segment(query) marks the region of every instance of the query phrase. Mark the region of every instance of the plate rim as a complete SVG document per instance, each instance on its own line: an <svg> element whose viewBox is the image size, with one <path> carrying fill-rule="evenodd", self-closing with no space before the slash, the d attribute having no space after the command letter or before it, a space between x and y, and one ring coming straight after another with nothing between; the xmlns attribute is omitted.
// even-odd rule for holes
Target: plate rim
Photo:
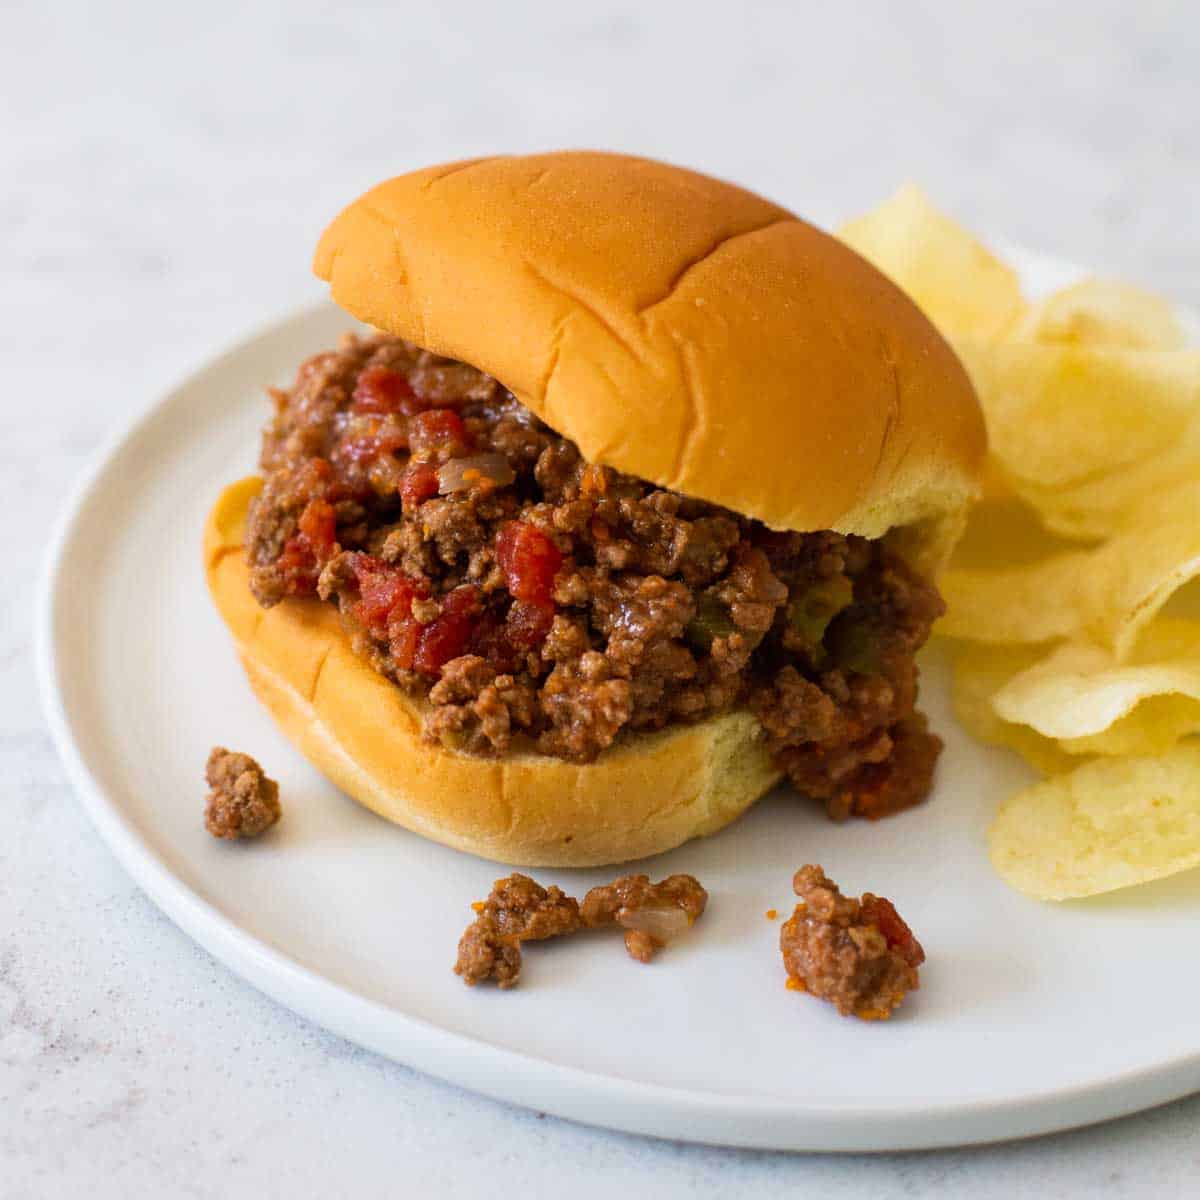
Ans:
<svg viewBox="0 0 1200 1200"><path fill-rule="evenodd" d="M93 772L79 741L61 687L55 625L66 553L90 496L100 487L121 451L191 387L269 337L332 306L324 299L285 310L210 354L119 422L77 478L54 522L39 574L35 600L34 656L38 688L54 745L87 815L124 870L172 922L237 976L276 1002L353 1043L471 1091L572 1120L634 1134L709 1144L796 1151L879 1152L981 1144L1051 1133L1127 1115L1200 1090L1200 1050L1134 1068L1097 1080L997 1099L915 1105L906 1100L873 1105L862 1101L815 1105L738 1093L667 1086L570 1066L443 1027L361 995L307 967L241 928L186 884L139 833ZM1038 267L1068 274L1085 273L1075 264L996 239L1021 274Z"/></svg>

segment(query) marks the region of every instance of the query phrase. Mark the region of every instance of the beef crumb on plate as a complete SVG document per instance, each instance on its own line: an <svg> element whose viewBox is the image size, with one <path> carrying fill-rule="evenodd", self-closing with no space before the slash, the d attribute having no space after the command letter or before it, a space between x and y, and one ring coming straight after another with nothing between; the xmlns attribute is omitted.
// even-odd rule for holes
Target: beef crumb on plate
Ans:
<svg viewBox="0 0 1200 1200"><path fill-rule="evenodd" d="M887 1019L908 993L919 988L918 969L925 960L924 950L889 900L867 893L860 898L846 897L818 865L805 865L794 876L793 889L800 899L791 918L780 929L780 946L788 976L788 986L832 1003L841 1014L867 1019Z"/></svg>
<svg viewBox="0 0 1200 1200"><path fill-rule="evenodd" d="M280 818L282 812L276 782L268 778L258 763L248 755L217 746L211 751L206 766L206 780L210 789L205 808L205 824L209 833L218 839L231 840L255 838L273 826Z"/></svg>
<svg viewBox="0 0 1200 1200"><path fill-rule="evenodd" d="M672 939L687 929L705 911L707 891L691 875L673 875L655 884L646 875L626 876L590 890L581 903L554 886L546 889L527 876L517 873L497 881L487 899L474 905L477 916L461 937L454 970L470 986L492 979L503 989L517 984L522 966L521 943L566 935L585 929L623 928L627 952L639 962L647 962Z"/></svg>

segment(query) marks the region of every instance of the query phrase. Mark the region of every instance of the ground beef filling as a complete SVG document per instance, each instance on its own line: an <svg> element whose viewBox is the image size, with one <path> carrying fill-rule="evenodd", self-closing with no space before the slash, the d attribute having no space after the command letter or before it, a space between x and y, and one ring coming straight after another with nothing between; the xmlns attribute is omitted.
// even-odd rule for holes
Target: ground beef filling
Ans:
<svg viewBox="0 0 1200 1200"><path fill-rule="evenodd" d="M652 730L748 706L761 720L776 760L799 790L824 802L832 816L880 817L920 801L928 790L940 744L914 709L918 685L914 656L943 607L936 590L883 544L832 532L780 533L735 513L584 461L573 443L551 431L493 379L463 364L442 359L394 337L354 338L302 365L292 389L273 391L275 412L262 441L263 490L251 508L247 537L253 592L265 607L291 596L318 596L337 605L359 653L406 691L431 701L426 735L448 748L492 755L528 748L576 762L590 762L622 733Z"/></svg>
<svg viewBox="0 0 1200 1200"><path fill-rule="evenodd" d="M671 875L655 885L646 874L619 877L613 884L595 887L586 894L580 908L582 924L589 928L620 927L624 929L624 941L628 955L641 962L649 962L668 942L691 926L706 910L708 893L693 876L684 874Z"/></svg>
<svg viewBox="0 0 1200 1200"><path fill-rule="evenodd" d="M470 987L491 979L502 988L512 987L518 982L522 966L521 941L542 940L575 932L582 927L578 901L565 895L558 887L544 888L527 875L515 874L497 881L487 899L475 906L478 915L460 939L455 970Z"/></svg>
<svg viewBox="0 0 1200 1200"><path fill-rule="evenodd" d="M489 980L506 989L518 984L522 967L521 943L558 937L586 929L623 928L627 953L638 962L647 963L672 939L688 929L707 907L707 892L692 875L672 875L655 884L645 875L624 876L607 885L592 888L580 903L554 886L545 888L529 877L518 873L496 881L487 899L472 906L477 916L460 938L454 970L470 987Z"/></svg>
<svg viewBox="0 0 1200 1200"><path fill-rule="evenodd" d="M792 917L781 927L780 945L790 985L834 1004L840 1013L867 1019L887 1019L909 991L918 988L918 967L926 960L923 949L889 900L866 893L859 899L843 896L836 884L827 877L819 866L807 865L795 874L792 887L800 900Z"/></svg>
<svg viewBox="0 0 1200 1200"><path fill-rule="evenodd" d="M205 775L210 791L206 801L205 822L207 830L215 837L226 840L233 840L257 837L279 821L281 814L278 784L267 776L258 763L251 756L214 746L207 761Z"/></svg>

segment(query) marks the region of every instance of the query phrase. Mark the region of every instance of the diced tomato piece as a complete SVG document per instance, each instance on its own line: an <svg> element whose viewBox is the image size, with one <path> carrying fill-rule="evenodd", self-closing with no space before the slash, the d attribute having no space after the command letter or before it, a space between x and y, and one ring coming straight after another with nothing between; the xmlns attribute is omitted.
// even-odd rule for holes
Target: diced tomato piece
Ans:
<svg viewBox="0 0 1200 1200"><path fill-rule="evenodd" d="M413 669L425 675L437 677L446 663L464 653L470 638L473 622L469 617L457 615L438 617L422 629L413 662Z"/></svg>
<svg viewBox="0 0 1200 1200"><path fill-rule="evenodd" d="M911 966L919 966L925 959L925 952L907 924L899 914L892 903L885 898L871 895L863 899L862 914L867 923L874 925L883 936L890 948L897 951Z"/></svg>
<svg viewBox="0 0 1200 1200"><path fill-rule="evenodd" d="M409 463L404 472L400 485L400 493L404 511L409 512L425 500L435 496L439 490L438 469L430 463L413 461Z"/></svg>
<svg viewBox="0 0 1200 1200"><path fill-rule="evenodd" d="M428 676L437 677L446 663L466 652L471 641L480 607L478 590L473 585L465 585L456 589L443 598L439 615L424 626L411 616L411 601L408 615L397 608L388 623L389 642L393 657L401 668L416 671Z"/></svg>
<svg viewBox="0 0 1200 1200"><path fill-rule="evenodd" d="M353 395L352 408L354 412L376 414L402 413L407 415L419 411L422 406L406 377L400 373L381 366L375 366L364 369L357 379Z"/></svg>
<svg viewBox="0 0 1200 1200"><path fill-rule="evenodd" d="M306 538L317 562L323 562L331 556L336 542L336 515L332 505L320 498L308 501L298 521L301 536Z"/></svg>
<svg viewBox="0 0 1200 1200"><path fill-rule="evenodd" d="M430 676L438 676L446 663L464 653L470 641L479 609L478 591L472 586L466 585L453 590L443 601L441 614L422 629L413 664L413 669Z"/></svg>
<svg viewBox="0 0 1200 1200"><path fill-rule="evenodd" d="M399 668L437 677L446 662L464 653L471 641L481 606L478 589L472 585L465 585L455 589L442 599L438 616L426 624L420 623L412 614L413 600L429 598L430 588L424 579L414 578L370 555L357 554L352 563L361 596L355 607L356 617L373 636L387 639L393 657Z"/></svg>
<svg viewBox="0 0 1200 1200"><path fill-rule="evenodd" d="M472 441L460 416L452 410L444 408L436 408L420 412L411 418L409 426L409 443L413 454L422 457L455 457L468 453L472 448Z"/></svg>
<svg viewBox="0 0 1200 1200"><path fill-rule="evenodd" d="M302 534L298 533L287 540L275 564L277 569L285 577L287 595L306 596L315 593L318 573L316 560L307 538Z"/></svg>
<svg viewBox="0 0 1200 1200"><path fill-rule="evenodd" d="M510 673L515 670L517 661L515 649L508 637L505 622L489 608L477 622L468 647L468 652L481 656L499 673Z"/></svg>
<svg viewBox="0 0 1200 1200"><path fill-rule="evenodd" d="M554 620L555 610L553 604L545 605L517 599L510 608L505 624L505 636L513 647L520 650L529 650L540 646L545 639Z"/></svg>
<svg viewBox="0 0 1200 1200"><path fill-rule="evenodd" d="M313 565L314 559L306 538L298 534L287 539L275 564L282 570L286 571L309 568Z"/></svg>
<svg viewBox="0 0 1200 1200"><path fill-rule="evenodd" d="M388 637L391 653L398 666L406 670L413 669L421 637L422 625L410 616L403 617L398 615L388 623Z"/></svg>
<svg viewBox="0 0 1200 1200"><path fill-rule="evenodd" d="M423 598L429 596L429 588L425 581L407 576L397 568L369 555L361 554L355 556L353 567L359 586L360 598L356 606L356 617L375 636L390 636L390 628L394 621L408 619L411 615L412 602L416 598Z"/></svg>
<svg viewBox="0 0 1200 1200"><path fill-rule="evenodd" d="M481 602L478 588L470 584L464 584L454 589L442 599L442 615L462 615L477 616L481 610Z"/></svg>
<svg viewBox="0 0 1200 1200"><path fill-rule="evenodd" d="M544 607L552 606L553 579L563 561L562 554L548 537L534 526L523 521L510 521L501 528L496 539L495 552L509 591L517 599Z"/></svg>
<svg viewBox="0 0 1200 1200"><path fill-rule="evenodd" d="M320 567L333 553L336 541L336 516L333 508L324 498L309 499L298 520L298 531L287 539L276 562L276 569L285 577L287 594L301 596L310 595L315 592Z"/></svg>

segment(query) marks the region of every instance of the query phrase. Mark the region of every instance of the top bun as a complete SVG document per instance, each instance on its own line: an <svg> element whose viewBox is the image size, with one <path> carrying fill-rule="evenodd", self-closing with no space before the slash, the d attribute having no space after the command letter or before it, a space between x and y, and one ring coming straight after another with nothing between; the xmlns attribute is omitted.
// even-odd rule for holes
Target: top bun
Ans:
<svg viewBox="0 0 1200 1200"><path fill-rule="evenodd" d="M908 297L851 249L780 207L734 185L660 162L598 151L474 159L417 171L379 184L345 209L322 235L313 266L339 304L360 320L493 375L556 432L576 442L585 458L791 531L830 529L876 538L895 527L918 526L926 549L942 549L975 485L986 442L982 418L969 379L951 349Z"/></svg>

